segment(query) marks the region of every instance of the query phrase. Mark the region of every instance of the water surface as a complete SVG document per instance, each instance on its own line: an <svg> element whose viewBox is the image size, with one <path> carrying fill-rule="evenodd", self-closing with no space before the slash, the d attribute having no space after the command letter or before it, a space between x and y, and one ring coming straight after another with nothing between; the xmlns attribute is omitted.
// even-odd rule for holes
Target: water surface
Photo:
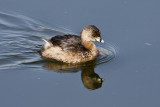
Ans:
<svg viewBox="0 0 160 107"><path fill-rule="evenodd" d="M104 0L100 1L86 0L77 1L71 0L67 1L47 0L44 1L40 0L11 0L0 1L0 50L0 106L5 107L51 107L55 106L60 107L72 106L85 107L95 107L99 106L104 107L152 107L150 106L159 107L160 89L159 82L160 68L159 57L160 33L159 29L160 27L159 0L136 0L132 1L126 0ZM106 41L106 44L97 44L102 53L97 60L81 65L67 65L55 62L45 61L36 53L43 43L42 37L50 38L52 36L59 34L73 33L78 34L84 26L89 25L90 24L94 24L101 30L103 39ZM116 54L108 54L112 56L109 57L104 49L107 49Z"/></svg>

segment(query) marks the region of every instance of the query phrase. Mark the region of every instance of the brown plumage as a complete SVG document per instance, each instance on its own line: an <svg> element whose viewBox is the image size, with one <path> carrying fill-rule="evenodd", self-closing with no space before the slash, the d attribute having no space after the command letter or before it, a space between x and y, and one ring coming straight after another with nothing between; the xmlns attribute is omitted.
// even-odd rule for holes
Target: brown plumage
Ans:
<svg viewBox="0 0 160 107"><path fill-rule="evenodd" d="M98 51L94 43L93 43L94 41L105 42L101 39L101 35L99 30L96 26L92 25L87 25L89 26L84 27L81 32L81 36L71 35L59 35L52 37L50 40L44 39L45 43L46 42L44 46L40 51L43 58L52 59L53 59L67 63L77 63L84 62L95 59L98 54Z"/></svg>

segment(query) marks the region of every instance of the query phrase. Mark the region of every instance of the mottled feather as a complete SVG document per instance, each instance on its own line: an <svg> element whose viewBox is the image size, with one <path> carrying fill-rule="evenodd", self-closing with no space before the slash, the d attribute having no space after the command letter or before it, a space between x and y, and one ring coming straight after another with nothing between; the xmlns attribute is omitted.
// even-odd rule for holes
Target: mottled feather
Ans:
<svg viewBox="0 0 160 107"><path fill-rule="evenodd" d="M58 35L53 37L50 39L50 41L53 45L54 46L58 46L62 48L62 49L66 51L79 52L83 52L89 50L82 45L80 36L74 35L62 35L64 36L60 35Z"/></svg>

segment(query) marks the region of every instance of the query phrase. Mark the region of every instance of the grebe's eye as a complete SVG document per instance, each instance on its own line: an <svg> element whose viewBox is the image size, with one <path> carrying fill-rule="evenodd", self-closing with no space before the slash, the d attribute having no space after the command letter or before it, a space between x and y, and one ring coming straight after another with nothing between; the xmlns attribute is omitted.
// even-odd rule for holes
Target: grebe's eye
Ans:
<svg viewBox="0 0 160 107"><path fill-rule="evenodd" d="M95 35L93 35L93 37L98 37Z"/></svg>

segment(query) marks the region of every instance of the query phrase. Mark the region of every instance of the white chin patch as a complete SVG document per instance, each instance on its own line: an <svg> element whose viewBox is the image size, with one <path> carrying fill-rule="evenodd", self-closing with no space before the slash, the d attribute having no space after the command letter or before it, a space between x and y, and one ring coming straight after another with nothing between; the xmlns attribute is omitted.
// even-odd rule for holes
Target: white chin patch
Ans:
<svg viewBox="0 0 160 107"><path fill-rule="evenodd" d="M100 42L100 38L98 37L94 40Z"/></svg>

